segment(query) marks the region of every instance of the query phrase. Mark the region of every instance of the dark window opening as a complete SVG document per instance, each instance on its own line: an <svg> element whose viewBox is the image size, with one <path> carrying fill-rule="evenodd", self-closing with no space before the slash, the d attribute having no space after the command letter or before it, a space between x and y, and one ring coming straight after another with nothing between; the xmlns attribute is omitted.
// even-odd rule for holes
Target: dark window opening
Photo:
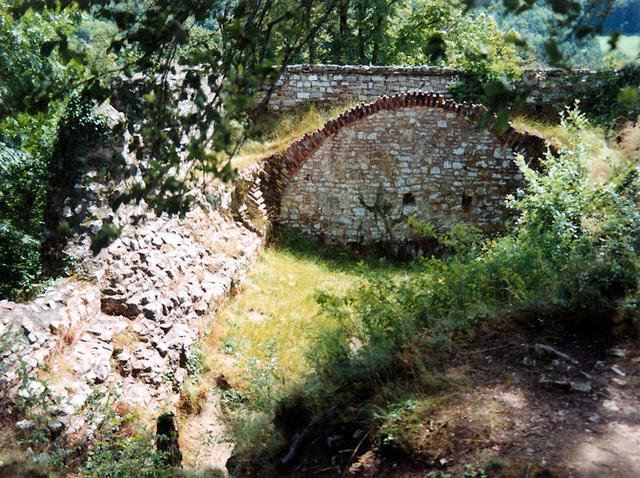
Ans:
<svg viewBox="0 0 640 478"><path fill-rule="evenodd" d="M304 179L307 181L310 181L310 176L311 175L307 174Z"/></svg>
<svg viewBox="0 0 640 478"><path fill-rule="evenodd" d="M471 212L472 205L473 201L473 197L463 193L462 198L462 206L463 212L467 213Z"/></svg>
<svg viewBox="0 0 640 478"><path fill-rule="evenodd" d="M407 193L403 195L402 204L405 206L415 206L416 202L414 195L411 193Z"/></svg>

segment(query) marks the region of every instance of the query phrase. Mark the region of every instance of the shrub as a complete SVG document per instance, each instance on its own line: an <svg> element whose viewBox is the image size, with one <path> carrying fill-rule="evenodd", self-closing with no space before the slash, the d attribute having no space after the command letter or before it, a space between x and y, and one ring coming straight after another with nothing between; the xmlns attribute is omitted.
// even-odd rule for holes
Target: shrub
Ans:
<svg viewBox="0 0 640 478"><path fill-rule="evenodd" d="M588 82L580 83L574 94L574 98L580 101L583 107L587 111L600 123L606 126L611 126L611 123L615 123L619 126L626 121L636 119L640 114L640 99L638 95L638 88L640 84L640 67L636 62L619 69L610 69L601 71L590 77Z"/></svg>
<svg viewBox="0 0 640 478"><path fill-rule="evenodd" d="M574 135L573 147L565 151L556 158L548 154L544 161L542 171L534 171L521 161L520 166L525 175L527 187L511 200L511 205L519 214L520 219L514 231L509 237L497 242L487 257L494 258L502 256L506 244L513 240L520 251L528 251L537 260L531 264L540 266L521 271L521 276L539 275L540 268L551 275L552 285L547 279L545 286L552 286L550 302L566 312L590 310L596 312L616 307L618 299L634 292L637 286L637 270L638 234L640 226L640 214L637 207L639 188L636 169L619 173L604 181L592 181L590 171L592 164L583 140L583 132L587 123L585 116L573 109L562 120L566 129ZM535 286L531 283L530 290L540 290Z"/></svg>
<svg viewBox="0 0 640 478"><path fill-rule="evenodd" d="M155 451L152 438L147 435L142 434L131 437L111 434L96 443L89 455L86 465L80 474L80 478L101 478L105 477L116 478L154 478L163 476L161 456Z"/></svg>
<svg viewBox="0 0 640 478"><path fill-rule="evenodd" d="M41 271L39 252L40 252L40 241L15 227L6 220L0 220L0 275L3 279L0 283L0 297L15 297L21 295L28 295L32 284L36 281Z"/></svg>
<svg viewBox="0 0 640 478"><path fill-rule="evenodd" d="M43 221L42 217L45 193L43 161L23 149L8 146L0 141L0 278L0 297L14 297L21 293L28 294L30 286L41 273L39 257L40 249L40 237Z"/></svg>
<svg viewBox="0 0 640 478"><path fill-rule="evenodd" d="M203 350L199 346L195 345L189 352L186 359L186 369L188 374L192 379L197 380L200 375L205 371L205 367L204 360L205 359Z"/></svg>

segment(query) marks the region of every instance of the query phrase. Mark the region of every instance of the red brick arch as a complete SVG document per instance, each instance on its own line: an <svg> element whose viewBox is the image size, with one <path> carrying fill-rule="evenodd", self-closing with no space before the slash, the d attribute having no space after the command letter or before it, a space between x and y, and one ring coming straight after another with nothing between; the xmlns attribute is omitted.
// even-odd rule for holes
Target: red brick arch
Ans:
<svg viewBox="0 0 640 478"><path fill-rule="evenodd" d="M446 112L451 112L475 124L479 124L481 119L489 112L484 106L473 104L461 104L434 92L410 92L389 96L383 96L371 103L361 104L346 111L338 117L329 121L321 128L293 142L287 149L268 158L254 174L252 180L252 191L246 196L249 208L259 208L273 222L277 222L280 214L280 205L283 193L287 185L308 158L329 138L334 136L339 131L383 110L394 110L406 108L436 108ZM542 137L517 131L510 124L503 133L496 132L495 117L490 116L486 127L491 131L502 145L509 148L515 153L522 154L528 162L536 162L549 147Z"/></svg>

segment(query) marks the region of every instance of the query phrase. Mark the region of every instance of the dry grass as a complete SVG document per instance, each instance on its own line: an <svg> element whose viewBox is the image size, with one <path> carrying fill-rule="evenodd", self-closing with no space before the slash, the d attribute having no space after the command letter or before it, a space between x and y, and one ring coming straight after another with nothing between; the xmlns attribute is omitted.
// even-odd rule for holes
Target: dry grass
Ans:
<svg viewBox="0 0 640 478"><path fill-rule="evenodd" d="M614 172L625 167L628 163L626 154L609 136L608 132L599 126L590 125L585 132L583 146L588 149L591 159L591 169L590 176L594 182L603 182L609 179ZM573 133L559 124L547 123L523 117L517 117L512 120L512 124L517 130L532 133L545 137L549 143L559 149L569 149L574 147L573 140ZM636 132L638 142L640 146L640 132Z"/></svg>
<svg viewBox="0 0 640 478"><path fill-rule="evenodd" d="M199 381L195 382L191 380L187 380L180 390L180 398L177 406L181 413L189 415L199 415L202 411L207 398L210 387L210 384L203 381Z"/></svg>
<svg viewBox="0 0 640 478"><path fill-rule="evenodd" d="M133 330L127 328L122 331L114 335L112 339L111 343L115 351L119 352L126 349L132 349L140 340Z"/></svg>
<svg viewBox="0 0 640 478"><path fill-rule="evenodd" d="M260 122L259 129L256 133L254 138L246 141L232 161L232 165L239 170L244 169L261 161L272 155L285 150L291 143L305 134L319 129L329 120L338 116L356 103L347 103L342 105L328 108L319 108L312 105L295 111L263 118Z"/></svg>
<svg viewBox="0 0 640 478"><path fill-rule="evenodd" d="M627 123L620 133L619 138L619 147L620 149L628 160L636 162L640 156L640 122L636 121Z"/></svg>
<svg viewBox="0 0 640 478"><path fill-rule="evenodd" d="M511 118L511 124L516 130L527 133L543 136L552 145L560 149L570 147L571 145L570 137L567 132L560 124L541 121L521 116Z"/></svg>
<svg viewBox="0 0 640 478"><path fill-rule="evenodd" d="M154 413L142 407L125 400L118 400L113 403L112 408L118 416L122 417L126 420L120 425L119 432L122 436L133 437L139 434L142 428L151 429L154 424L157 417Z"/></svg>
<svg viewBox="0 0 640 478"><path fill-rule="evenodd" d="M69 328L70 329L66 329L62 337L62 341L66 346L70 346L74 344L77 339L77 330Z"/></svg>

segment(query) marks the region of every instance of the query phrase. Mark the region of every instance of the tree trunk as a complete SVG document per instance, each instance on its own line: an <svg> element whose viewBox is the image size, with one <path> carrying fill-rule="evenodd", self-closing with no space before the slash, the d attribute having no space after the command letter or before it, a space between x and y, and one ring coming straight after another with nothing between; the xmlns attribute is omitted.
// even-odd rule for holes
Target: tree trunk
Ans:
<svg viewBox="0 0 640 478"><path fill-rule="evenodd" d="M345 0L340 3L339 9L339 36L337 40L337 44L338 46L335 57L338 62L344 64L346 59L345 56L344 46L347 42L348 30L348 22L349 0Z"/></svg>
<svg viewBox="0 0 640 478"><path fill-rule="evenodd" d="M366 14L366 4L362 1L357 4L357 10L356 15L358 22L357 42L358 50L358 57L360 64L367 64L366 53L366 36L365 32L366 28L365 22Z"/></svg>

